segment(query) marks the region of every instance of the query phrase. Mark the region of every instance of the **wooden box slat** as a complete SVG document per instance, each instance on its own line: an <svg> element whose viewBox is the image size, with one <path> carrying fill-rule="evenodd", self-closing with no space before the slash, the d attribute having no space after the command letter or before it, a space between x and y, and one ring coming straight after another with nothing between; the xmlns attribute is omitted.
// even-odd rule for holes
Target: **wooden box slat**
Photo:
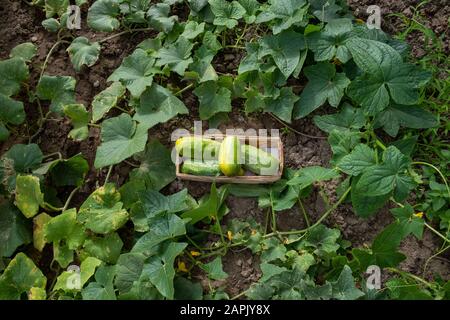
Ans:
<svg viewBox="0 0 450 320"><path fill-rule="evenodd" d="M270 146L277 144L279 164L279 169L276 175L264 176L254 175L234 176L236 177L219 176L215 177L211 176L200 176L182 173L180 170L181 160L177 152L176 157L176 176L183 180L206 182L228 183L241 184L259 184L272 183L280 179L282 175L283 171L284 160L283 145L280 137L264 137L263 139L270 142ZM256 136L237 136L241 141L246 141L257 140L259 145L260 137ZM202 138L214 138L214 136L203 135ZM219 141L222 139L214 139Z"/></svg>

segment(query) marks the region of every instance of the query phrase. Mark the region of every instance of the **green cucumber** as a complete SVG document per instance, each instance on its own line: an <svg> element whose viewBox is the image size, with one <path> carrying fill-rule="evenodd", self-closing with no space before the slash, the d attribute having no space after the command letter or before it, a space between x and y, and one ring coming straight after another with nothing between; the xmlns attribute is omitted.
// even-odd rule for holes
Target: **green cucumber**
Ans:
<svg viewBox="0 0 450 320"><path fill-rule="evenodd" d="M243 164L244 168L256 174L261 175L276 175L279 169L279 160L274 157L270 154L260 149L250 145L243 145L242 148Z"/></svg>
<svg viewBox="0 0 450 320"><path fill-rule="evenodd" d="M238 175L241 171L241 167L240 163L241 157L241 148L239 140L236 136L226 136L222 142L219 151L219 158L218 156L219 166L220 170L227 176L234 176Z"/></svg>
<svg viewBox="0 0 450 320"><path fill-rule="evenodd" d="M181 172L183 173L201 176L216 176L220 174L220 172L219 165L217 161L193 161L188 159L184 161L181 168Z"/></svg>
<svg viewBox="0 0 450 320"><path fill-rule="evenodd" d="M210 139L199 137L191 136L187 136L178 139L175 144L176 150L180 156L182 156L199 161L204 160L212 160L217 159L220 146L220 142Z"/></svg>

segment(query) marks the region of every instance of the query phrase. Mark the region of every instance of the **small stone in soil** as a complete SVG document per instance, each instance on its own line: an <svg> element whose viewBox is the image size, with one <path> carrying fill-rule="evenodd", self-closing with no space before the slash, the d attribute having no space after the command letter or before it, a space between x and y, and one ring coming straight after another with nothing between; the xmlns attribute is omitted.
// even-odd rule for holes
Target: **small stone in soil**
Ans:
<svg viewBox="0 0 450 320"><path fill-rule="evenodd" d="M235 60L233 59L235 58L234 54L225 54L224 56L224 60L227 61Z"/></svg>

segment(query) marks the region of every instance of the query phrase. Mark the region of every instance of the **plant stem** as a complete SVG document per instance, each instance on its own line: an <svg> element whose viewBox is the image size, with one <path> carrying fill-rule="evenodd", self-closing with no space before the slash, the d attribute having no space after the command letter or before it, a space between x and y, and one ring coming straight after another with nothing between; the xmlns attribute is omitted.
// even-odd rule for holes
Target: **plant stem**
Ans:
<svg viewBox="0 0 450 320"><path fill-rule="evenodd" d="M59 208L52 205L50 203L44 202L42 205L42 207L48 210L57 211L62 211L63 208Z"/></svg>
<svg viewBox="0 0 450 320"><path fill-rule="evenodd" d="M126 110L123 108L116 105L115 108L125 113L129 114L131 112L127 110Z"/></svg>
<svg viewBox="0 0 450 320"><path fill-rule="evenodd" d="M370 132L370 133L376 144L378 146L383 150L386 150L387 149L385 145L380 141L372 129Z"/></svg>
<svg viewBox="0 0 450 320"><path fill-rule="evenodd" d="M96 41L100 44L110 40L128 33L137 32L149 31L153 29L151 28L139 28L135 29L131 29L123 31L113 35L109 36L98 41Z"/></svg>
<svg viewBox="0 0 450 320"><path fill-rule="evenodd" d="M301 200L299 196L298 201L298 203L301 210L303 214L306 224L308 228L310 227L310 223L307 213Z"/></svg>
<svg viewBox="0 0 450 320"><path fill-rule="evenodd" d="M281 235L292 235L304 233L317 226L343 202L348 194L351 190L350 186L343 194L339 200L329 209L312 225L310 227L300 230L286 231L282 232L272 233L265 235L264 238L267 238L276 235L276 234Z"/></svg>
<svg viewBox="0 0 450 320"><path fill-rule="evenodd" d="M225 238L223 232L218 215L218 207L215 211L215 222L217 229L218 229L221 241L225 246L225 250L229 249L228 248L228 244L225 240Z"/></svg>
<svg viewBox="0 0 450 320"><path fill-rule="evenodd" d="M450 248L450 245L449 245L447 246L446 246L442 249L437 252L433 255L429 257L424 265L423 270L422 277L424 277L427 267L430 261L444 252Z"/></svg>
<svg viewBox="0 0 450 320"><path fill-rule="evenodd" d="M440 170L435 166L429 163L420 161L415 161L417 162L412 162L412 165L423 165L428 166L432 168L436 171L437 171L446 186L447 191L450 198L450 190L449 186L447 182L447 180Z"/></svg>
<svg viewBox="0 0 450 320"><path fill-rule="evenodd" d="M273 200L272 191L270 191L270 204L271 208L272 224L272 231L273 233L277 233L276 215L275 212L273 205Z"/></svg>
<svg viewBox="0 0 450 320"><path fill-rule="evenodd" d="M247 48L243 46L231 45L226 45L225 48L238 49L244 50Z"/></svg>
<svg viewBox="0 0 450 320"><path fill-rule="evenodd" d="M192 83L188 85L174 94L176 96L180 95L181 94L186 91L192 87L193 87L194 84Z"/></svg>
<svg viewBox="0 0 450 320"><path fill-rule="evenodd" d="M424 222L424 225L434 233L446 242L450 243L450 239L449 239L445 236L435 229L430 225L428 223Z"/></svg>
<svg viewBox="0 0 450 320"><path fill-rule="evenodd" d="M67 199L65 204L61 211L64 212L68 207L74 195L79 189L79 187L75 188L74 188Z"/></svg>
<svg viewBox="0 0 450 320"><path fill-rule="evenodd" d="M231 298L230 300L235 300L245 295L247 294L245 293L247 293L249 289L248 289L244 291Z"/></svg>
<svg viewBox="0 0 450 320"><path fill-rule="evenodd" d="M112 171L113 165L110 165L110 166L107 173L104 183L104 185L106 185L109 179L110 175Z"/></svg>
<svg viewBox="0 0 450 320"><path fill-rule="evenodd" d="M387 270L392 272L397 273L404 277L408 277L431 288L433 287L430 283L423 279L419 277L412 274L407 273L397 269L396 268L388 267Z"/></svg>
<svg viewBox="0 0 450 320"><path fill-rule="evenodd" d="M59 40L55 42L55 43L51 48L48 53L44 61L39 78L38 83L40 82L43 76L49 60L54 50L62 43L68 43L68 41L63 40Z"/></svg>
<svg viewBox="0 0 450 320"><path fill-rule="evenodd" d="M313 139L327 139L327 137L321 136L314 136L303 133L298 131L287 124L282 120L277 117L271 113L269 113L269 115L281 124L287 128L295 133L296 133L303 136Z"/></svg>
<svg viewBox="0 0 450 320"><path fill-rule="evenodd" d="M59 152L53 152L55 153L51 153L43 156L44 159L52 157L56 155L57 155L59 159L62 159L62 154Z"/></svg>

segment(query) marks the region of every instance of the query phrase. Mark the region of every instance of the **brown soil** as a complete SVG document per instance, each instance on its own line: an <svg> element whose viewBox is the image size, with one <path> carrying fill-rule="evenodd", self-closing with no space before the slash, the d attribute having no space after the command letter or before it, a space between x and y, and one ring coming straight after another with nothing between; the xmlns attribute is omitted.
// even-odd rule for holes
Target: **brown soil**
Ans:
<svg viewBox="0 0 450 320"><path fill-rule="evenodd" d="M94 66L77 74L73 69L65 49L65 45L60 46L50 58L46 73L53 75L71 75L77 80L76 99L88 107L94 96L107 86L106 79L120 64L123 58L130 54L139 42L153 35L151 32L141 33L134 37L127 35L115 38L103 44L100 59ZM19 44L30 41L38 45L39 51L32 64L31 73L32 85L36 83L39 76L40 68L49 50L55 41L56 36L45 31L39 23L45 18L41 11L18 0L0 0L0 59L7 59L10 49ZM59 150L66 158L81 152L91 165L86 183L73 200L73 205L79 205L105 177L107 170L94 170L93 165L96 149L100 142L99 129L90 128L89 138L82 142L75 142L67 138L70 127L68 121L61 119L45 122L42 133L33 141L39 144L45 155ZM356 246L370 245L375 236L393 220L387 208L383 210L374 217L367 219L360 218L353 213L349 205L345 204L337 209L325 223L331 227L339 227L344 238L349 240ZM314 165L327 166L332 153L326 139L313 138L288 132L281 137L285 146L286 166L294 169ZM237 295L260 277L258 258L246 251L230 251L223 259L225 271L231 275L226 282L217 282L215 286L225 285L230 296ZM406 239L400 249L409 258L401 264L402 269L422 276L424 263L438 248L439 241L427 231L422 242L412 238ZM175 128L192 128L194 120L198 119L197 100L191 91L186 91L181 98L192 112L187 116L180 117L150 129L149 136L158 138L165 145L171 145L170 134ZM283 128L280 124L267 115L247 116L242 112L241 103L236 101L228 123L221 126L221 130L227 127L256 128ZM259 209L255 200L230 196L226 202L230 210L225 222L232 218L244 219L250 216L261 222L265 220L265 210ZM448 51L448 26L449 6L445 0L432 1L421 9L430 18L427 22L437 34L447 34L446 47ZM348 0L357 16L364 17L365 7L370 4L378 4L382 9L383 15L394 12L402 12L411 15L410 5L415 5L419 1L360 0L356 1ZM278 225L281 230L299 229L305 226L303 216L295 206L293 209L278 213ZM26 107L29 126L1 146L0 153L10 148L12 144L21 142L26 143L31 129L35 129L32 125L38 117L36 106L26 102ZM209 191L209 185L176 180L162 191L169 193L178 191L186 187L193 196L198 198ZM215 60L217 71L234 73L242 56L241 51L229 51ZM326 204L319 194L317 186L315 191L304 203L311 220L316 220L326 209ZM429 278L436 273L448 279L450 267L449 260L434 259L430 262L425 276ZM294 128L311 136L325 136L312 122L310 117L293 123ZM126 163L114 167L110 180L122 185L131 169ZM383 21L383 29L390 33L398 32L401 25L398 19L386 17ZM337 182L322 184L330 203L336 202L335 191ZM415 55L420 56L424 44L422 39L412 36L410 40ZM90 39L100 39L106 36L84 28L76 32L76 36L83 35ZM207 287L206 279L199 275Z"/></svg>

